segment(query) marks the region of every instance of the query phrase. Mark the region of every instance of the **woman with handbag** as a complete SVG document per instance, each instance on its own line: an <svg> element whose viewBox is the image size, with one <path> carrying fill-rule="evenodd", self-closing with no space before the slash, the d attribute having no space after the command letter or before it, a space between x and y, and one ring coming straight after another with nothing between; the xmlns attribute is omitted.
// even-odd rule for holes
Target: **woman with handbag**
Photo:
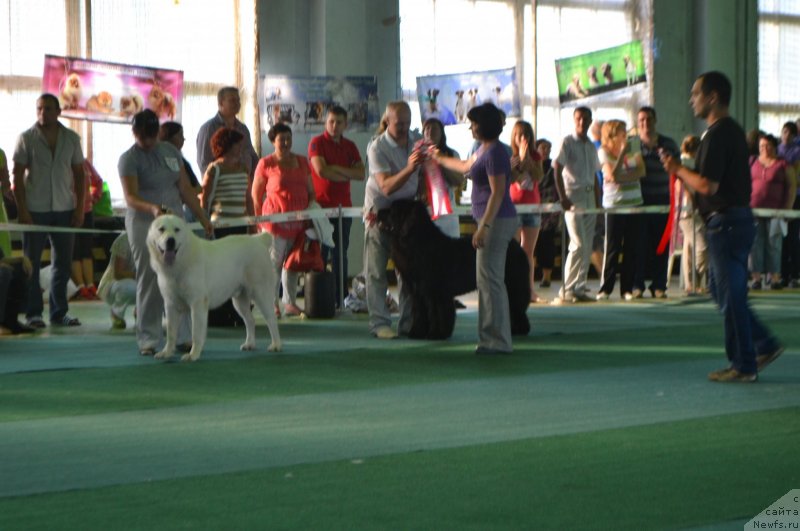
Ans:
<svg viewBox="0 0 800 531"><path fill-rule="evenodd" d="M261 159L256 168L252 190L252 198L255 212L265 215L304 210L316 199L310 169L306 157L292 153L292 130L287 124L277 123L268 130L268 137L275 149L274 153ZM290 252L309 226L308 221L289 221L277 223L267 222L260 224L260 230L270 232L273 236L271 255L274 266L282 269L280 277L283 289L283 301L286 315L299 315L301 311L296 304L296 297L298 273L283 267ZM280 316L280 310L276 300L275 308L276 314Z"/></svg>
<svg viewBox="0 0 800 531"><path fill-rule="evenodd" d="M253 214L249 208L248 193L250 168L246 167L241 159L241 153L244 136L236 130L229 128L220 128L213 135L210 141L211 147L215 160L209 164L203 177L202 190L200 197L201 204L213 223L225 218L235 218ZM231 234L247 234L247 226L216 229L216 236L221 237Z"/></svg>

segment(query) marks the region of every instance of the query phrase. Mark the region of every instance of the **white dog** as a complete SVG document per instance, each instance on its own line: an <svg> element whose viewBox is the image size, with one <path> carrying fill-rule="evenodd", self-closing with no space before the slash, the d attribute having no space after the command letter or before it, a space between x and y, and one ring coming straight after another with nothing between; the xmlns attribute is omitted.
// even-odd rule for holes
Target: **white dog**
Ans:
<svg viewBox="0 0 800 531"><path fill-rule="evenodd" d="M271 338L270 351L281 351L281 341L273 305L275 299L276 273L270 257L271 236L266 232L256 236L238 235L211 241L202 239L195 235L182 218L171 215L164 215L155 219L149 229L147 240L151 266L157 275L159 288L164 299L167 325L166 343L164 349L154 356L158 359L168 359L174 354L180 312L190 310L192 327L192 349L182 357L182 361L194 361L199 358L205 343L207 331L208 310L219 306L229 299L245 322L246 340L241 346L241 350L253 350L255 346L255 322L251 309L251 300L256 304L267 322Z"/></svg>

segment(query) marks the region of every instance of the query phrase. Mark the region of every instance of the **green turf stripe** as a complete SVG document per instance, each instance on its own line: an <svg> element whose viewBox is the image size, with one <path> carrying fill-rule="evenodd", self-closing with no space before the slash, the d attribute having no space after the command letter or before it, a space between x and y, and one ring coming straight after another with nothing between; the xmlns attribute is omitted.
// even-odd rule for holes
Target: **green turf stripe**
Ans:
<svg viewBox="0 0 800 531"><path fill-rule="evenodd" d="M220 475L187 478L60 493L0 499L0 528L5 530L30 529L349 529L671 529L692 527L725 528L747 520L800 483L800 455L797 451L799 408L735 414L636 427L383 456Z"/></svg>
<svg viewBox="0 0 800 531"><path fill-rule="evenodd" d="M710 362L678 362L664 364L388 387L380 389L257 399L145 411L0 423L0 471L2 496L196 475L445 447L451 447L637 425L730 413L800 405L796 385L782 374L800 374L800 357L788 357L757 385L713 385L703 378Z"/></svg>

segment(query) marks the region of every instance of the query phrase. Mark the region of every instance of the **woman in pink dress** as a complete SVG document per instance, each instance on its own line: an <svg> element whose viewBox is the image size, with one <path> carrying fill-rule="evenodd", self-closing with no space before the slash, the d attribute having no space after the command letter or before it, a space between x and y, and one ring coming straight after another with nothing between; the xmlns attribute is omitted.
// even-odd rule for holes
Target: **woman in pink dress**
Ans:
<svg viewBox="0 0 800 531"><path fill-rule="evenodd" d="M292 130L287 124L278 123L268 130L268 137L275 149L274 153L260 160L255 171L252 193L254 209L257 214L266 215L287 212L305 210L315 197L311 174L306 157L292 153ZM272 233L273 237L271 256L274 266L281 269L280 281L283 287L283 301L286 315L299 315L301 311L296 304L297 281L298 273L286 270L283 265L297 238L309 225L307 221L290 221L277 223L263 222L259 229ZM280 315L279 305L275 301L276 314Z"/></svg>
<svg viewBox="0 0 800 531"><path fill-rule="evenodd" d="M777 139L771 135L761 135L758 142L759 154L751 164L752 190L750 208L777 209L791 209L795 198L796 184L794 173L784 160L777 158ZM782 244L784 230L780 225L786 223L783 219L755 216L756 226L756 234L750 257L752 277L753 281L751 289L762 289L762 274L766 269L769 284L772 289L780 289L782 286L780 277Z"/></svg>

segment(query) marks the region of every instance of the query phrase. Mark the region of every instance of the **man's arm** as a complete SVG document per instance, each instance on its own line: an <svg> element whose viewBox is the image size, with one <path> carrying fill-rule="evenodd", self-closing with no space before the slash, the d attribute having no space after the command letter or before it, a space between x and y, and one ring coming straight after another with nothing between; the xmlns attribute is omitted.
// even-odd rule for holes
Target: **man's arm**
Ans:
<svg viewBox="0 0 800 531"><path fill-rule="evenodd" d="M373 175L383 194L387 196L402 188L416 170L422 161L422 155L416 151L409 156L407 165L397 172L393 174L381 172L376 172Z"/></svg>
<svg viewBox="0 0 800 531"><path fill-rule="evenodd" d="M346 182L352 180L364 180L365 176L365 168L363 162L358 161L350 168L339 165L327 164L323 156L314 156L310 158L310 162L315 171L320 177L333 182Z"/></svg>
<svg viewBox="0 0 800 531"><path fill-rule="evenodd" d="M27 207L26 194L24 179L28 166L15 162L13 170L14 182L14 193L18 211L18 222L22 224L32 224L32 219Z"/></svg>
<svg viewBox="0 0 800 531"><path fill-rule="evenodd" d="M74 164L72 167L74 190L76 199L76 206L73 212L72 219L72 227L82 227L84 220L84 211L86 188L86 179L84 171L83 164Z"/></svg>
<svg viewBox="0 0 800 531"><path fill-rule="evenodd" d="M197 161L199 170L201 174L205 174L207 167L214 159L210 145L210 139L212 132L210 131L211 127L209 122L206 122L200 129L197 136L196 141Z"/></svg>
<svg viewBox="0 0 800 531"><path fill-rule="evenodd" d="M709 196L713 195L719 190L719 183L707 177L680 164L679 159L677 159L671 154L663 149L660 154L662 164L666 172L670 174L675 174L679 179L696 192L702 195Z"/></svg>
<svg viewBox="0 0 800 531"><path fill-rule="evenodd" d="M565 191L565 187L563 179L563 167L555 160L553 164L555 168L555 177L554 181L556 186L556 190L559 197L559 201L562 207L565 212L571 209L572 203L567 196Z"/></svg>

